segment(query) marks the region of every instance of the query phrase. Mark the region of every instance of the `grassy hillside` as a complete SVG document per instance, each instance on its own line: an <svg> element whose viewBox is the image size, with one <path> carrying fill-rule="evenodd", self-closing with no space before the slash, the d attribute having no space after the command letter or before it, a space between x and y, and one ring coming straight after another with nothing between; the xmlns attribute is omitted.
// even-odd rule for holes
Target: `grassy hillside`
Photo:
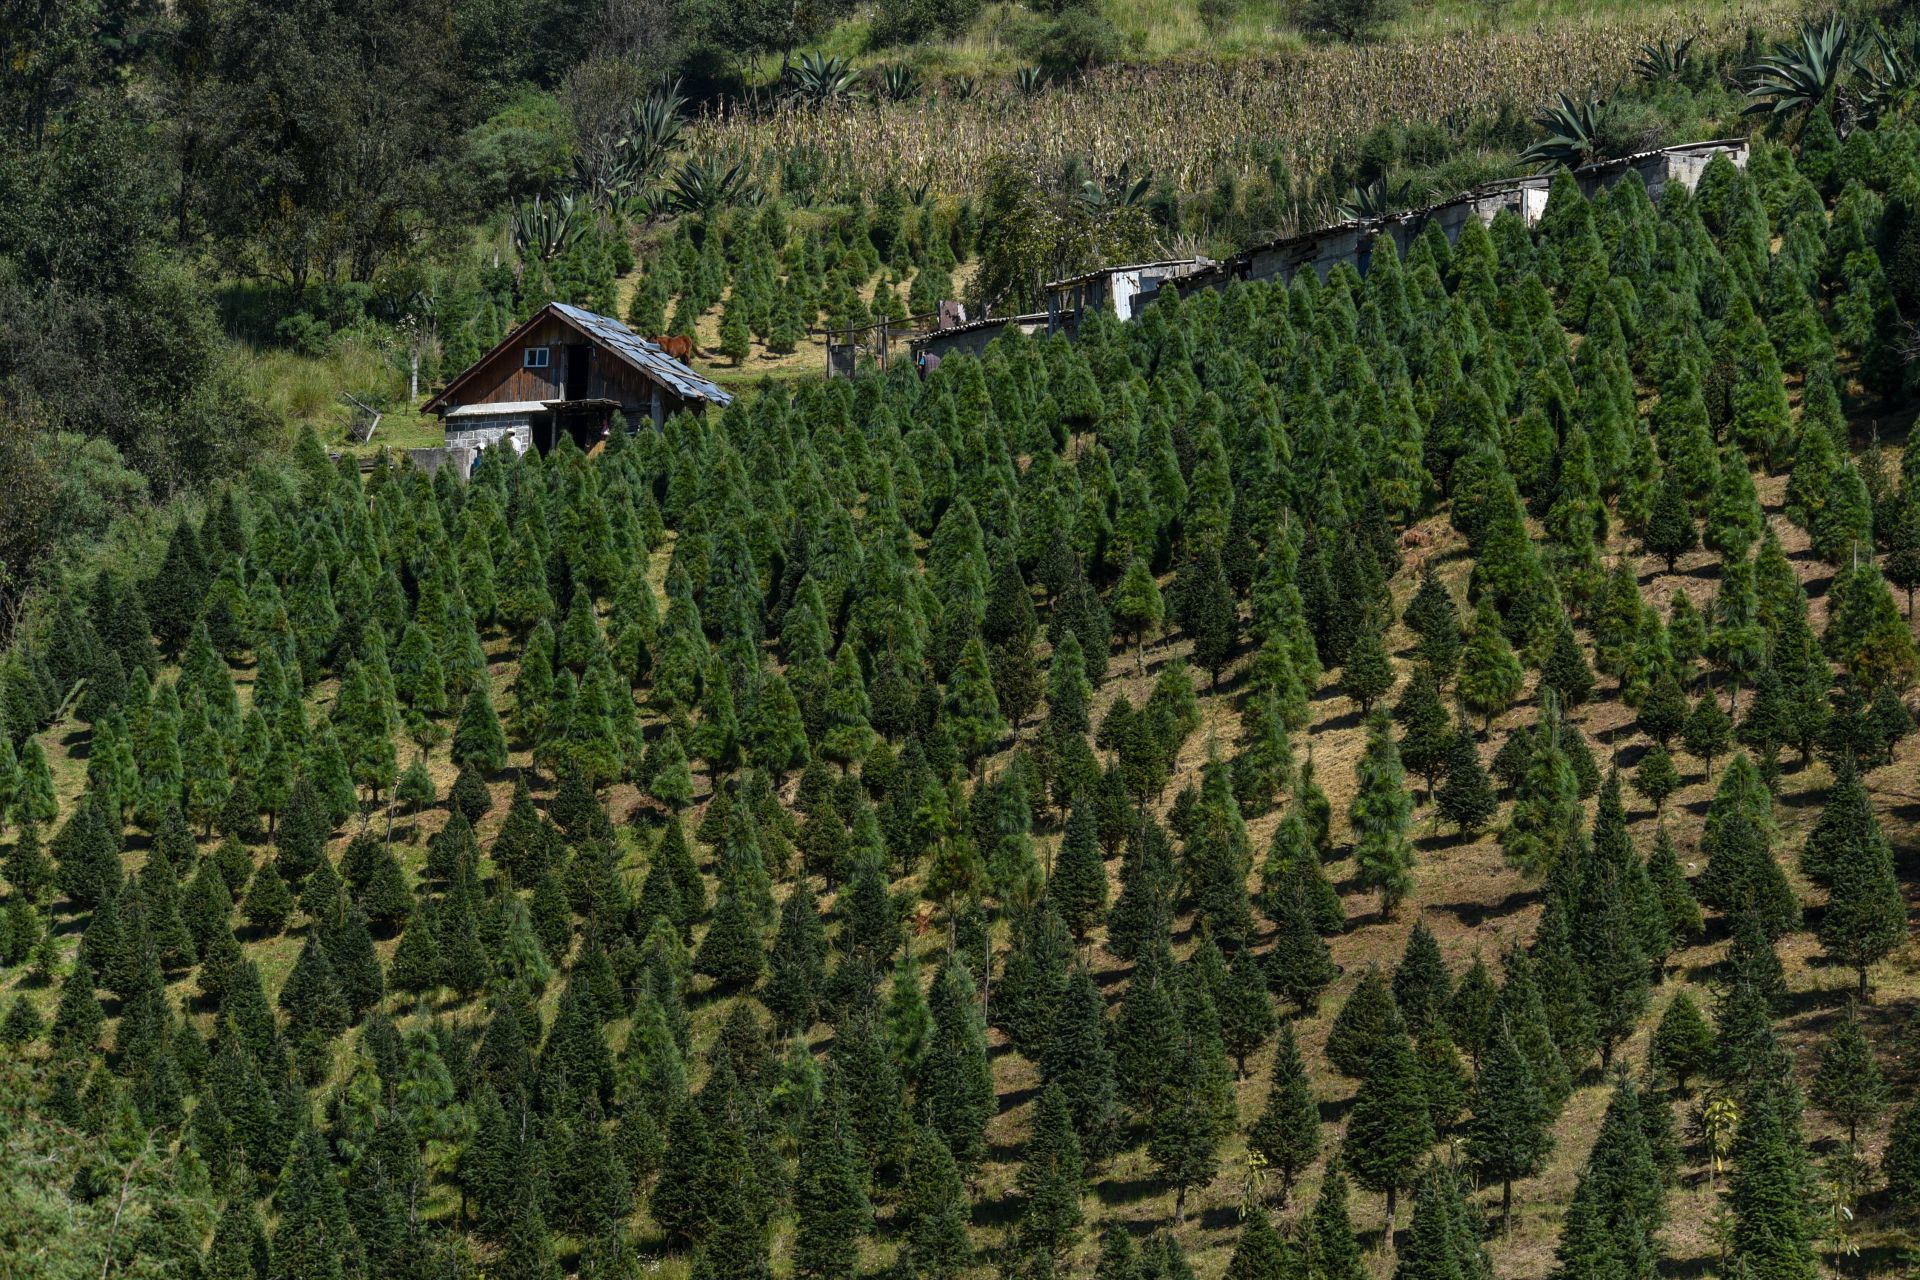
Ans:
<svg viewBox="0 0 1920 1280"><path fill-rule="evenodd" d="M164 530L76 569L2 663L3 905L0 1262L46 1258L42 1274L665 1276L803 1275L1216 1277L1585 1274L1618 1247L1635 1275L1898 1273L1920 1195L1911 1029L1920 1010L1920 959L1911 940L1920 745L1908 704L1920 665L1905 593L1920 582L1920 466L1901 316L1920 308L1920 129L1893 114L1841 141L1814 115L1797 153L1768 142L1652 206L1634 179L1590 203L1563 177L1538 229L1508 217L1350 271L1158 303L1130 326L1090 321L1078 343L1010 337L933 375L787 383L585 456L486 458L473 481L327 463L317 434ZM1482 964L1513 1053L1470 999L1423 1005L1404 978L1352 1061L1332 1033L1425 929L1453 985ZM1251 1153L1283 1023L1302 1054L1318 1143L1290 1194ZM1445 818L1417 772L1416 695L1430 681L1455 783L1493 770L1498 803L1477 823ZM1552 1134L1504 1217L1495 1111L1517 1097ZM1653 1034L1684 995L1710 1020L1692 1063L1654 1053ZM1886 1088L1851 1133L1838 1086L1878 1072ZM1833 1066L1858 989L1870 1070ZM1349 1231L1320 1212L1336 1163L1354 1180ZM1323 944L1332 966L1306 997L1284 993ZM1680 777L1658 805L1656 768L1665 738ZM1378 1158L1401 1132L1424 1138L1385 1174ZM294 387L293 366L262 362L259 385ZM1341 919L1307 914L1325 884Z"/></svg>

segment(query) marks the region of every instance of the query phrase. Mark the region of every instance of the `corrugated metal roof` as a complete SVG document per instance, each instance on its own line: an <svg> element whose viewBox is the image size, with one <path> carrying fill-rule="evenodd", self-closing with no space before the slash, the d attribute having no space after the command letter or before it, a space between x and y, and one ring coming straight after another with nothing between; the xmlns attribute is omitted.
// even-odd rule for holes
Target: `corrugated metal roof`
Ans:
<svg viewBox="0 0 1920 1280"><path fill-rule="evenodd" d="M672 388L686 398L698 398L724 407L732 402L732 395L666 354L657 346L636 335L623 323L570 304L554 303L554 309L641 371Z"/></svg>
<svg viewBox="0 0 1920 1280"><path fill-rule="evenodd" d="M484 402L461 406L449 410L445 416L451 418L509 416L543 412L549 407L543 401L518 401L514 402Z"/></svg>

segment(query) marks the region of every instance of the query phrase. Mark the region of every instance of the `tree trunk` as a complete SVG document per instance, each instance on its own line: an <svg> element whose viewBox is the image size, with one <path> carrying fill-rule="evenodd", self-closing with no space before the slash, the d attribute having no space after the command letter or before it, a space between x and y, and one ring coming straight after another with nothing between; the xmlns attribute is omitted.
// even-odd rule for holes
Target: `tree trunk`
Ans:
<svg viewBox="0 0 1920 1280"><path fill-rule="evenodd" d="M1502 1230L1502 1235L1511 1235L1511 1227L1512 1205L1513 1200L1511 1179L1503 1179L1502 1210L1503 1225Z"/></svg>
<svg viewBox="0 0 1920 1280"><path fill-rule="evenodd" d="M1185 1218L1184 1216L1187 1187L1184 1182L1178 1186L1176 1194L1175 1218L1176 1226L1184 1225Z"/></svg>
<svg viewBox="0 0 1920 1280"><path fill-rule="evenodd" d="M1397 1203L1397 1190L1390 1186L1385 1193L1385 1218L1382 1245L1383 1249L1390 1252L1394 1251L1394 1228Z"/></svg>

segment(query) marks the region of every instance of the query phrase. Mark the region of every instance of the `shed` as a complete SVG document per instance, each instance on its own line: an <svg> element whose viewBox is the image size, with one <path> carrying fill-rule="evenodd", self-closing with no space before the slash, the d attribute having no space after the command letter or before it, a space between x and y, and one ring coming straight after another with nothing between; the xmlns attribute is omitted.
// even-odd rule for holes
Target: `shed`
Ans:
<svg viewBox="0 0 1920 1280"><path fill-rule="evenodd" d="M643 420L659 425L672 413L730 404L732 396L615 320L567 303L549 303L520 325L423 405L422 411L442 417L448 448L481 448L505 439L520 453L530 446L547 453L565 432L584 450L605 437L617 412L631 425Z"/></svg>

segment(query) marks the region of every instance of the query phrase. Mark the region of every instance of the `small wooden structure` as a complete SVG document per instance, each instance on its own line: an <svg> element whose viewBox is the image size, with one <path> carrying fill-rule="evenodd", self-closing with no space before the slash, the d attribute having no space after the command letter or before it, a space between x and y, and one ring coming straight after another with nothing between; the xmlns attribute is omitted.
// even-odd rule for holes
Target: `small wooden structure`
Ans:
<svg viewBox="0 0 1920 1280"><path fill-rule="evenodd" d="M632 427L644 420L658 426L672 413L731 403L731 395L613 319L564 303L550 303L516 328L424 405L421 411L441 416L449 448L483 448L505 439L519 453L532 446L545 454L565 433L586 450L605 437L617 412Z"/></svg>

